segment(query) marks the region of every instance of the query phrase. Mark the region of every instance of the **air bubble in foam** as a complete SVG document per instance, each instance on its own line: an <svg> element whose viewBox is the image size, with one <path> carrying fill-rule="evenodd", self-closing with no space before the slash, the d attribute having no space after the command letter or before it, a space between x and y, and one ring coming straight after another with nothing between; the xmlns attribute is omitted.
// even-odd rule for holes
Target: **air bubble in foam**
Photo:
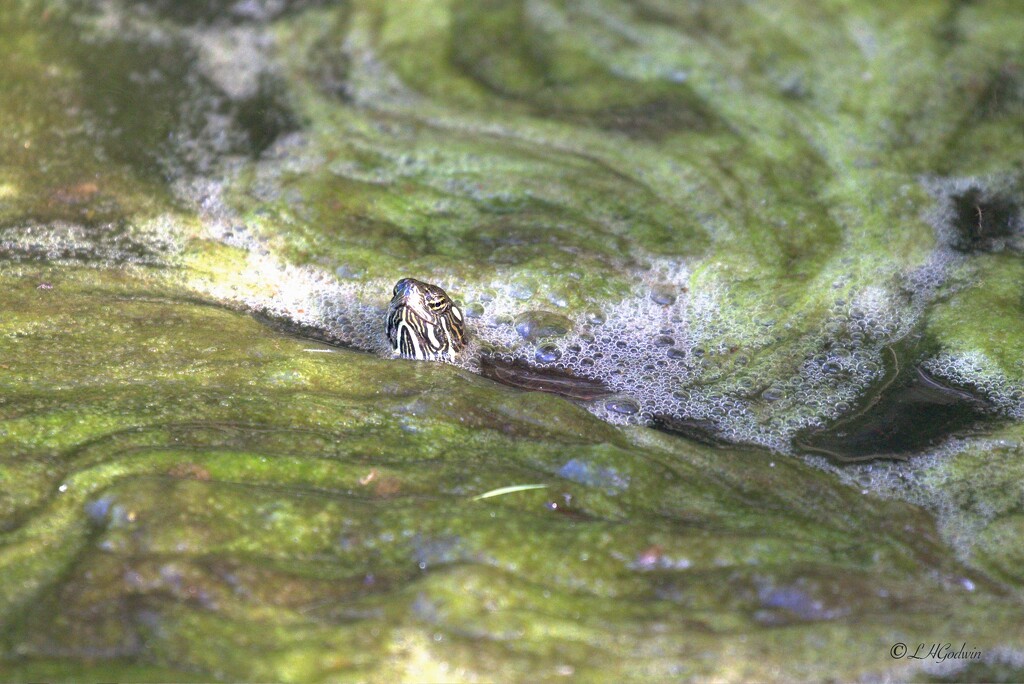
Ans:
<svg viewBox="0 0 1024 684"><path fill-rule="evenodd" d="M956 385L971 386L989 399L999 412L1017 419L1024 419L1024 388L1007 380L998 365L980 351L956 354L944 353L925 362L925 369L937 376L945 379Z"/></svg>
<svg viewBox="0 0 1024 684"><path fill-rule="evenodd" d="M34 223L12 228L0 233L0 250L10 259L44 259L51 262L80 261L111 267L123 264L164 265L181 252L183 245L177 220L171 215L161 215L137 224L122 222L110 222L88 225L59 221L44 224Z"/></svg>
<svg viewBox="0 0 1024 684"><path fill-rule="evenodd" d="M1017 463L1024 452L1024 445L1015 440L978 438L966 439L957 438L901 462L885 461L839 465L817 456L804 457L809 464L832 472L845 482L875 496L906 501L930 511L936 515L938 529L944 539L954 550L960 561L970 565L976 544L990 524L1019 506L1019 497L1008 493L1013 491L1007 484L1006 468L1000 467L999 458ZM984 463L962 463L953 471L949 471L949 464L965 457L984 459ZM1018 540L1006 540L1011 547Z"/></svg>

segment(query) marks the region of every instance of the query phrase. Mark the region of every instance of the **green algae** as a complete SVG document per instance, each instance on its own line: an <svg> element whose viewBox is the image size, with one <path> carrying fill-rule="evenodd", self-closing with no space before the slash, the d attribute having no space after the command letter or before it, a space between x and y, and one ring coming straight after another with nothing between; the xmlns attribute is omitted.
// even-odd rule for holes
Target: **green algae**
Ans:
<svg viewBox="0 0 1024 684"><path fill-rule="evenodd" d="M1017 255L982 255L971 262L970 285L934 307L929 317L929 328L942 343L945 351L952 354L980 354L997 368L1002 375L1019 387L1024 383L1024 330L1020 324L1024 311L1024 261ZM981 313L992 312L992 316Z"/></svg>
<svg viewBox="0 0 1024 684"><path fill-rule="evenodd" d="M956 203L968 181L1003 208L1004 233L1019 223L1024 16L1010 0L965 3L923 0L885 9L860 2L787 4L639 2L301 2L258 11L222 2L18 2L0 8L0 163L0 577L0 678L30 679L484 680L506 672L511 679L721 679L920 678L914 663L889 657L892 643L964 639L987 654L1020 647L1020 425L1024 291L1019 250L960 249ZM912 477L916 492L870 483L864 492L796 459L727 445L717 449L635 427L611 427L565 399L506 388L454 367L389 360L281 333L238 310L272 306L295 272L371 285L411 273L473 292L482 327L541 309L569 323L637 301L705 296L699 378L678 392L708 391L744 405L767 432L841 413L834 383L816 395L791 381L812 361L867 337L865 368L909 328L924 330L936 372L1001 401L1002 428L891 468ZM858 333L859 307L877 298L904 317L882 332ZM527 481L547 487L474 502L472 497ZM504 288L520 308L493 315L489 298ZM886 379L877 371L849 392L868 398ZM667 262L686 269L671 288L658 283ZM285 311L312 328L331 321L303 318L311 299Z"/></svg>
<svg viewBox="0 0 1024 684"><path fill-rule="evenodd" d="M1018 425L999 431L976 444L966 444L940 461L928 464L920 476L941 501L937 502L942 513L940 523L946 536L957 540L962 555L1020 594L1020 550L1014 541L1021 525L1020 507L1023 493L1020 486L1021 466L1021 431Z"/></svg>
<svg viewBox="0 0 1024 684"><path fill-rule="evenodd" d="M633 680L674 675L732 678L792 672L801 641L812 633L835 673L889 670L883 641L919 630L954 630L982 648L997 645L1018 614L994 587L950 557L926 514L905 504L868 498L796 460L772 461L765 453L704 450L642 431L615 430L560 398L511 390L443 365L384 361L360 352L311 353L311 342L271 332L247 316L190 300L170 289L159 300L150 294L163 273L126 275L86 269L24 267L5 276L3 426L6 529L3 534L5 651L22 662L9 675L60 667L58 658L105 658L225 679L422 678L430 671L461 680L512 667L519 677L551 676L561 670ZM469 496L528 478L549 488L474 503ZM569 462L585 463L621 483L614 488L565 478ZM723 652L723 635L747 633L749 652L779 648L755 660ZM956 586L968 575L979 585L972 593ZM782 624L791 636L781 648L774 628ZM691 648L706 654L698 661L679 656ZM32 501L9 495L30 490L41 494ZM35 461L48 465L41 473L22 468Z"/></svg>
<svg viewBox="0 0 1024 684"><path fill-rule="evenodd" d="M755 311L787 328L787 340L806 340L827 324L836 296L825 284L852 277L850 291L898 280L898 273L924 265L935 244L933 227L921 218L933 201L914 181L921 171L966 174L980 169L939 163L937 150L924 161L904 161L900 154L918 155L951 136L944 109L931 113L935 98L960 98L959 83L921 81L921 73L957 67L959 73L990 72L995 59L965 48L950 55L941 30L964 19L934 7L909 9L896 19L895 41L875 49L890 17L859 10L790 11L769 18L739 6L728 17L602 4L602 9L634 30L660 37L644 49L575 3L554 3L541 10L507 2L501 9L422 2L415 12L355 3L339 11L316 11L279 26L280 56L289 68L296 107L310 123L310 141L289 152L289 164L313 153L325 162L279 176L272 162L242 176L231 201L277 242L290 260L342 265L370 277L404 269L469 283L513 282L538 303L552 298L566 303L570 316L626 293L622 272L653 254L705 255L690 280L693 291L725 289L727 299L716 313L722 326L739 332L707 340L710 345L742 346L757 378L791 376L810 351L807 344L782 344L748 325ZM634 107L644 110L647 89L674 88L709 122L659 130L656 145L587 117L622 106L615 73L630 73ZM360 71L359 59L381 58L406 89L385 85ZM309 64L324 54L344 55L344 72L325 77ZM485 59L472 58L495 30L518 38ZM692 33L710 33L735 51L729 59ZM822 18L848 27L847 40L835 42ZM920 20L936 25L935 32L902 30ZM734 78L749 87L733 92L718 84ZM662 71L638 74L641 57ZM469 40L461 28L475 20L482 24ZM667 39L681 36L690 50L685 55ZM834 97L837 83L860 94ZM992 31L992 15L971 16ZM866 140L877 136L884 163ZM627 117L656 125L659 115ZM900 127L912 119L914 140ZM1007 51L1016 44L1000 32ZM745 29L767 23L769 32ZM787 82L799 73L800 88ZM562 30L573 20L578 32Z"/></svg>
<svg viewBox="0 0 1024 684"><path fill-rule="evenodd" d="M136 221L166 210L172 205L171 194L154 166L160 144L170 131L167 101L181 96L163 82L151 86L151 97L161 94L165 102L152 101L154 116L139 117L132 107L136 99L124 65L153 68L167 65L167 61L147 64L147 52L135 44L111 44L90 47L75 39L76 30L69 17L69 10L60 3L27 2L6 4L0 11L0 56L5 66L0 75L0 86L4 91L3 116L5 123L0 133L0 225L7 233L12 226L63 221L102 226L131 216Z"/></svg>

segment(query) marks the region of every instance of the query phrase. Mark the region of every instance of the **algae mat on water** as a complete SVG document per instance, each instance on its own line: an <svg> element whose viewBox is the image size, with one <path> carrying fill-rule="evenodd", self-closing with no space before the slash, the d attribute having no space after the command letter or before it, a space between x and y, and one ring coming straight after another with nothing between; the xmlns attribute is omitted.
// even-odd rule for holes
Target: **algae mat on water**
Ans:
<svg viewBox="0 0 1024 684"><path fill-rule="evenodd" d="M32 265L8 270L3 328L3 590L4 641L16 678L56 672L54 658L95 663L77 676L120 679L146 675L139 664L176 668L158 678L202 674L228 679L297 680L344 678L446 680L503 677L526 680L565 674L623 680L680 677L740 679L819 676L820 666L849 676L891 669L890 646L929 634L954 634L989 650L1020 625L1019 604L994 582L953 560L926 513L907 504L866 497L819 469L764 453L705 449L640 429L614 429L560 398L503 388L446 365L379 360L365 353L335 350L267 330L247 316L194 301L153 274ZM547 488L474 502L473 495L516 481L548 484Z"/></svg>
<svg viewBox="0 0 1024 684"><path fill-rule="evenodd" d="M723 3L604 0L442 1L14 0L0 5L0 523L0 678L84 680L761 680L1020 676L1024 489L1024 10L1007 1ZM440 283L461 301L473 343L457 366L388 359L382 316L393 281L406 275ZM481 378L480 354L534 373L581 373L604 389L587 402L516 390ZM894 657L893 646L937 642L967 649L958 659ZM481 493L524 484L542 485L480 500Z"/></svg>

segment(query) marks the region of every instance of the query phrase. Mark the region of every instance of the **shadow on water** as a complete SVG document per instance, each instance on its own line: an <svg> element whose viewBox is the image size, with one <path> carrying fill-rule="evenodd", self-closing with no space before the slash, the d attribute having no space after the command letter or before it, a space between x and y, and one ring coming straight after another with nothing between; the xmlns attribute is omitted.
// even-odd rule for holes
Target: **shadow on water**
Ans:
<svg viewBox="0 0 1024 684"><path fill-rule="evenodd" d="M682 437L686 439L706 446L715 447L733 446L733 444L721 436L713 421L691 418L673 416L669 414L654 414L651 427L657 430Z"/></svg>
<svg viewBox="0 0 1024 684"><path fill-rule="evenodd" d="M495 356L485 355L481 359L481 375L499 383L521 389L551 393L577 400L588 401L609 396L614 392L599 380L572 374L563 370L536 367L521 361L507 361Z"/></svg>
<svg viewBox="0 0 1024 684"><path fill-rule="evenodd" d="M248 313L259 323L271 329L284 334L317 342L341 349L370 353L369 351L351 344L337 335L331 333L328 329L308 324L301 323L281 315L273 314L265 310L256 310ZM385 314L381 312L381 318Z"/></svg>
<svg viewBox="0 0 1024 684"><path fill-rule="evenodd" d="M994 417L993 405L970 388L954 386L933 376L920 365L924 356L921 342L903 342L888 348L886 356L886 375L882 382L868 394L854 411L840 418L824 429L807 430L797 436L793 444L798 450L823 455L842 463L881 459L905 459L908 455L934 445L952 435L973 429Z"/></svg>

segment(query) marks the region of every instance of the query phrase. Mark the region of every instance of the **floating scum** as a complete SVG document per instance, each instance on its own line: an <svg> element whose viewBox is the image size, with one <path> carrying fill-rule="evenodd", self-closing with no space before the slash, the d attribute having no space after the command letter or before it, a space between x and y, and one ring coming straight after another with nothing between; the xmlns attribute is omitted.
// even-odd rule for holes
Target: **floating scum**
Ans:
<svg viewBox="0 0 1024 684"><path fill-rule="evenodd" d="M1022 384L1022 14L1004 2L821 5L534 2L71 3L18 0L0 7L0 190L0 511L0 673L5 679L452 680L570 676L593 679L1019 678ZM386 333L388 299L401 277L440 286L464 318L467 347L440 364L394 359ZM891 656L892 647L934 638L969 644L982 658L920 662Z"/></svg>

